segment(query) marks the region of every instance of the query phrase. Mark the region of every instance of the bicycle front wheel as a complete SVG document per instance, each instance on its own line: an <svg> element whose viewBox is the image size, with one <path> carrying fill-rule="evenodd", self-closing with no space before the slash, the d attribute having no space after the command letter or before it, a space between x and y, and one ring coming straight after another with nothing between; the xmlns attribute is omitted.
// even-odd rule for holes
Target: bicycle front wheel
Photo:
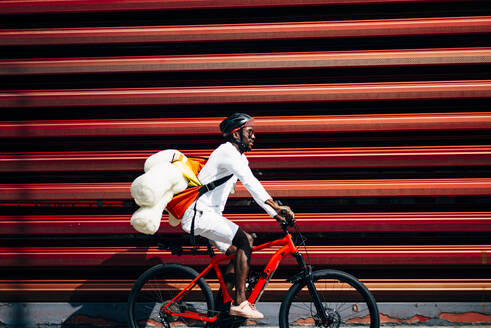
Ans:
<svg viewBox="0 0 491 328"><path fill-rule="evenodd" d="M190 284L198 275L195 269L177 264L161 264L153 267L144 272L136 281L130 293L128 301L128 314L129 324L131 328L160 327L168 328L176 326L183 327L203 327L207 325L199 320L181 317L177 315L170 315L165 313L164 306L170 302L173 298ZM212 315L214 307L214 300L209 286L203 278L200 278L195 286L178 301L171 304L170 309L175 312L181 314L198 313L203 316Z"/></svg>
<svg viewBox="0 0 491 328"><path fill-rule="evenodd" d="M333 270L322 270L313 272L313 280L325 311L329 318L330 324L322 323L321 317L317 312L309 291L304 280L294 284L289 290L281 306L279 319L281 328L306 327L327 327L331 328L344 327L362 327L379 328L379 312L374 298L365 286L358 280L354 277L344 272Z"/></svg>

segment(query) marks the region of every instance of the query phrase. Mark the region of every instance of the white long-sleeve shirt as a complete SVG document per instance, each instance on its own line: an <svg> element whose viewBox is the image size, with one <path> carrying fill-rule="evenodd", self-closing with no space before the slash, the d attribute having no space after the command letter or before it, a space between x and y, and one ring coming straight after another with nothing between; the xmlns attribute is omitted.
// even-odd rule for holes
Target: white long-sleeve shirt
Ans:
<svg viewBox="0 0 491 328"><path fill-rule="evenodd" d="M255 200L269 215L273 217L277 214L275 210L264 202L272 198L253 174L249 166L249 163L245 155L239 152L232 143L226 142L212 152L207 162L200 172L198 178L203 185L232 174L234 175L223 184L211 191L205 193L199 198L196 206L198 210L212 210L220 214L223 212L227 199L235 184L239 179Z"/></svg>

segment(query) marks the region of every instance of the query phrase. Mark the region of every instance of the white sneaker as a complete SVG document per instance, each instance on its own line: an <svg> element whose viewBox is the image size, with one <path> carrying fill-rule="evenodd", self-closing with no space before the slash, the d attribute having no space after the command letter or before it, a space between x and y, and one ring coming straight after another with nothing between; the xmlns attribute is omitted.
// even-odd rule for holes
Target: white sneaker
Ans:
<svg viewBox="0 0 491 328"><path fill-rule="evenodd" d="M247 318L252 319L263 319L264 315L256 309L254 305L250 304L247 300L236 306L231 306L229 314L234 316L238 316Z"/></svg>

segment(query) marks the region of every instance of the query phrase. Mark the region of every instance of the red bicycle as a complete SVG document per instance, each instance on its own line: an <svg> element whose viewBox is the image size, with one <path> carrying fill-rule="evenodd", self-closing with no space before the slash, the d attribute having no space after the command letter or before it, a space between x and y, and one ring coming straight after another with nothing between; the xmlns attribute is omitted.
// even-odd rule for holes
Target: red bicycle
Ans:
<svg viewBox="0 0 491 328"><path fill-rule="evenodd" d="M313 271L298 249L305 244L305 239L292 219L281 223L284 234L283 238L254 247L253 253L271 247L279 247L255 282L250 282L251 291L248 299L251 304L257 303L283 258L291 254L297 261L300 272L288 280L292 284L281 304L279 315L279 324L281 328L296 327L345 327L349 326L379 328L379 314L376 301L367 288L355 277L345 272L328 269ZM172 250L173 254L208 254L212 262L200 273L190 267L178 264L159 264L145 271L136 281L129 295L129 322L131 328L156 327L232 327L241 321L235 317L229 317L226 305L233 301L226 288L219 264L230 260L233 256L216 255L209 242L205 250L196 248L186 249L180 246L161 245L161 248ZM219 306L215 307L215 301L210 287L205 278L213 269L220 287L217 298ZM294 239L287 228L295 227L300 246L295 245Z"/></svg>

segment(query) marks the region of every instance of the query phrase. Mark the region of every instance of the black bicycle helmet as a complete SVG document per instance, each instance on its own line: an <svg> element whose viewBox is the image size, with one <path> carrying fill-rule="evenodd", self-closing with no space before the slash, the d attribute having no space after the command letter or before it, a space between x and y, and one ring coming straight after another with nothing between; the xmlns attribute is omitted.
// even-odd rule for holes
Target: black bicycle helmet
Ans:
<svg viewBox="0 0 491 328"><path fill-rule="evenodd" d="M240 133L240 140L234 138L232 134L237 131L244 128L247 124L247 123L253 121L252 117L247 114L241 113L234 113L228 117L220 123L220 129L224 137L231 142L238 145L240 151L243 153L251 150L247 144L243 142L243 135L244 134Z"/></svg>
<svg viewBox="0 0 491 328"><path fill-rule="evenodd" d="M231 134L239 129L245 125L248 121L252 119L252 117L247 114L241 113L234 113L228 117L220 123L220 129L223 135L226 136Z"/></svg>

